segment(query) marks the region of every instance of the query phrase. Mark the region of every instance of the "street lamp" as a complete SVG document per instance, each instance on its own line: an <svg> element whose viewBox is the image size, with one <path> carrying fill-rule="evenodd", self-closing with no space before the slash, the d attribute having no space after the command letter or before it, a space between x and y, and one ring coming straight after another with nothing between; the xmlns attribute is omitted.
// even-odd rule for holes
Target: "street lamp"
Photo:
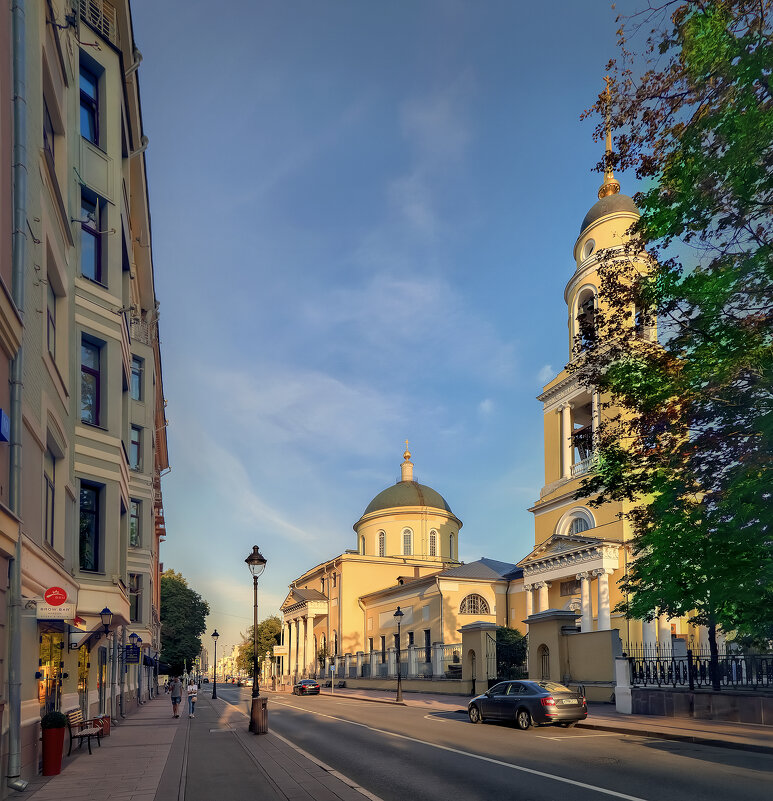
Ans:
<svg viewBox="0 0 773 801"><path fill-rule="evenodd" d="M213 700L217 699L216 677L217 663L217 640L220 635L215 628L211 636L212 636L214 643L214 652L213 673L213 677L212 696Z"/></svg>
<svg viewBox="0 0 773 801"><path fill-rule="evenodd" d="M258 725L257 725L260 703L257 699L260 695L259 684L257 647L258 629L258 579L264 570L267 561L260 553L257 544L245 560L253 576L254 598L253 654L253 676L252 703L249 730L254 733L258 733Z"/></svg>
<svg viewBox="0 0 773 801"><path fill-rule="evenodd" d="M400 663L401 659L400 640L400 632L401 620L404 615L399 606L393 616L396 619L397 627L397 688L396 701L401 703L402 699L401 674Z"/></svg>
<svg viewBox="0 0 773 801"><path fill-rule="evenodd" d="M128 637L131 646L136 646L137 642L139 638L137 634L135 632L131 632L133 633Z"/></svg>
<svg viewBox="0 0 773 801"><path fill-rule="evenodd" d="M104 628L104 633L108 635L111 622L112 622L113 614L109 608L105 607L100 613L101 621Z"/></svg>

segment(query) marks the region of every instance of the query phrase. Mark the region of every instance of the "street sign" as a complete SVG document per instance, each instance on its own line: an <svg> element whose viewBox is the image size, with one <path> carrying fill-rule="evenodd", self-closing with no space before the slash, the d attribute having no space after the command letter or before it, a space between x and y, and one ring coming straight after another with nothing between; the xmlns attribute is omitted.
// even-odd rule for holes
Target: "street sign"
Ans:
<svg viewBox="0 0 773 801"><path fill-rule="evenodd" d="M62 604L56 605L38 604L36 608L36 618L42 620L70 620L76 617L76 611L75 604Z"/></svg>
<svg viewBox="0 0 773 801"><path fill-rule="evenodd" d="M67 593L62 587L53 586L46 590L44 597L46 603L52 606L58 606L64 604L67 600Z"/></svg>
<svg viewBox="0 0 773 801"><path fill-rule="evenodd" d="M125 648L125 664L138 664L140 655L140 647L138 646L127 645Z"/></svg>

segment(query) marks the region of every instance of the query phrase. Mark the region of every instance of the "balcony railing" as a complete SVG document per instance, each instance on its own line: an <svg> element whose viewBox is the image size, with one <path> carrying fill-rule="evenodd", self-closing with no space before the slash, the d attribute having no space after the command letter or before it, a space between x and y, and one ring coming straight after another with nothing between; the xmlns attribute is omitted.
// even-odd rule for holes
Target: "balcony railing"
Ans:
<svg viewBox="0 0 773 801"><path fill-rule="evenodd" d="M106 0L80 0L80 7L81 19L92 27L106 39L116 46L119 46L119 39L116 14L115 8Z"/></svg>
<svg viewBox="0 0 773 801"><path fill-rule="evenodd" d="M571 466L571 476L575 477L589 473L596 462L596 455L592 455Z"/></svg>

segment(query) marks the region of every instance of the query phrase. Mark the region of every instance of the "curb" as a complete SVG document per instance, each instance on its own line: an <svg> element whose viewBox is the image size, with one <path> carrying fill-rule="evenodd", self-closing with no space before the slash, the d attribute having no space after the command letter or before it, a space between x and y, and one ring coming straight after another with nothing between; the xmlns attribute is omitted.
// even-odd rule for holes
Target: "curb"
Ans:
<svg viewBox="0 0 773 801"><path fill-rule="evenodd" d="M578 721L577 728L584 728L594 730L604 731L627 735L642 736L657 739L692 743L735 750L742 750L773 755L773 746L768 746L717 739L695 735L666 732L651 729L625 728L609 724L597 723L589 723L585 721Z"/></svg>

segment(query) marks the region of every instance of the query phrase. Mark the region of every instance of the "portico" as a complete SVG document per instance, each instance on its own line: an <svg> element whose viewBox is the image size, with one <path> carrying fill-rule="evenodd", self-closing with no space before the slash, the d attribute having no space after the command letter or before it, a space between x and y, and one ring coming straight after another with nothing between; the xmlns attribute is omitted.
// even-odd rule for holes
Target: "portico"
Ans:
<svg viewBox="0 0 773 801"><path fill-rule="evenodd" d="M291 591L281 608L283 614L282 637L282 647L273 652L281 659L279 675L286 675L304 677L315 675L317 671L317 653L318 649L314 630L317 623L325 627L328 610L328 599L318 590L302 588L296 588Z"/></svg>
<svg viewBox="0 0 773 801"><path fill-rule="evenodd" d="M574 535L554 535L538 546L524 559L517 564L523 568L527 616L553 609L570 609L578 604L581 611L581 632L610 630L611 626L611 612L609 576L621 567L620 554L622 543L594 537ZM596 620L595 630L593 624L594 616Z"/></svg>

